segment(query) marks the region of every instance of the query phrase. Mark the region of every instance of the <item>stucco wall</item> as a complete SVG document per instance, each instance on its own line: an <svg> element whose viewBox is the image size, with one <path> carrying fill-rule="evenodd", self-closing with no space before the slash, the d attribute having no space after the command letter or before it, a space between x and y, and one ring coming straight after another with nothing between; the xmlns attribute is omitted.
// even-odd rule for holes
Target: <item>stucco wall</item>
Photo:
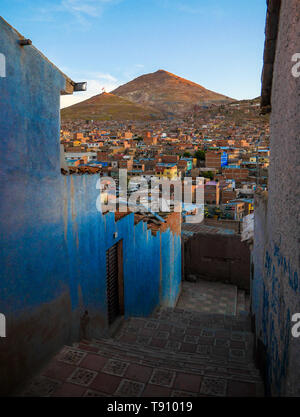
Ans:
<svg viewBox="0 0 300 417"><path fill-rule="evenodd" d="M60 172L59 124L59 95L65 84L64 77L30 45L22 48L17 44L18 34L0 19L0 52L5 54L7 61L7 78L0 78L0 148L2 159L1 169L2 179L1 184L0 229L1 233L0 272L0 312L6 315L7 323L7 338L0 338L0 394L9 393L27 378L64 344L70 343L79 338L80 316L87 309L90 317L89 337L101 336L107 328L106 279L106 250L118 241L123 240L124 298L126 316L147 316L160 304L173 306L180 290L181 264L181 247L180 232L166 226L154 236L143 221L134 226L134 215L130 214L116 222L114 213L103 215L97 211L96 202L99 192L96 186L99 177L95 175L62 176Z"/></svg>
<svg viewBox="0 0 300 417"><path fill-rule="evenodd" d="M267 233L267 219L268 197L267 191L262 193L255 195L255 205L254 228L254 240L252 254L252 264L253 272L251 281L251 291L252 309L254 313L255 325L257 329L261 329L262 315L262 304L261 299L263 292L264 273L265 265L265 241Z"/></svg>
<svg viewBox="0 0 300 417"><path fill-rule="evenodd" d="M96 210L96 200L99 192L96 188L98 176L60 176L57 181L32 180L27 184L11 179L4 191L1 217L5 219L1 227L3 248L0 259L2 267L0 277L0 309L7 319L7 338L0 341L1 378L6 387L27 375L62 345L78 339L81 315L87 309L90 317L89 337L100 337L107 328L106 272L106 249L123 239L124 296L125 316L148 316L160 304L174 306L180 291L181 269L181 248L180 235L173 232L170 228L154 236L147 227L147 223L141 222L134 226L134 215L130 214L115 223L114 213L103 215ZM16 198L22 190L25 198L20 201ZM11 184L17 193L11 194ZM114 239L115 231L119 236Z"/></svg>
<svg viewBox="0 0 300 417"><path fill-rule="evenodd" d="M256 226L255 239L257 239L254 261L255 267L254 284L253 312L257 317L257 337L263 344L266 352L267 372L267 381L270 394L275 396L282 395L300 395L300 339L293 338L291 334L291 318L293 314L300 312L299 255L299 204L300 196L299 165L299 149L300 127L299 119L300 109L300 78L293 77L291 71L293 65L291 56L300 51L300 4L298 0L282 0L277 47L274 69L272 95L271 134L271 153L269 175L269 193L267 211L267 222L265 228L263 245L261 233L256 229L264 218L263 211L256 211Z"/></svg>

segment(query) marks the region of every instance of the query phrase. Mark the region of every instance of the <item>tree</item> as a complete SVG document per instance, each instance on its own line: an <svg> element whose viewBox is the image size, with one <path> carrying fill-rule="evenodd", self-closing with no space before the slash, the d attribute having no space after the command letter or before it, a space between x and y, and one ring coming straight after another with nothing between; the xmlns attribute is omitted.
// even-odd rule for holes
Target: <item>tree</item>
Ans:
<svg viewBox="0 0 300 417"><path fill-rule="evenodd" d="M185 152L183 155L184 158L190 158L192 156L189 152Z"/></svg>
<svg viewBox="0 0 300 417"><path fill-rule="evenodd" d="M194 157L199 160L204 161L205 159L205 151L201 150L199 150L195 152Z"/></svg>
<svg viewBox="0 0 300 417"><path fill-rule="evenodd" d="M213 180L214 176L214 173L212 171L208 171L206 172L202 172L201 175L205 178L209 178L207 179Z"/></svg>

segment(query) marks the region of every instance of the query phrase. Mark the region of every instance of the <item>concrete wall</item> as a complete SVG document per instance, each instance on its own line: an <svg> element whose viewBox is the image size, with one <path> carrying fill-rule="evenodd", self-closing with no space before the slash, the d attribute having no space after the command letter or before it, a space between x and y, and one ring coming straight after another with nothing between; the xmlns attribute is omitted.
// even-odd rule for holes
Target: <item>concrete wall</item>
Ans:
<svg viewBox="0 0 300 417"><path fill-rule="evenodd" d="M62 176L60 171L59 120L59 95L65 84L64 77L30 45L22 48L17 44L18 34L0 19L0 52L5 54L7 61L7 77L0 80L0 151L3 158L1 168L2 179L1 183L0 230L1 235L0 272L0 313L5 314L7 321L7 338L0 338L0 394L8 394L31 375L63 345L79 339L80 319L84 311L88 310L90 321L88 337L100 337L107 328L106 279L106 250L118 241L123 239L124 300L126 316L147 316L160 304L172 306L177 298L180 290L181 266L181 247L180 228L176 231L172 224L168 224L154 236L143 221L134 226L134 215L130 214L115 222L114 213L103 215L97 211L96 202L99 192L96 186L99 177L95 175ZM119 236L114 239L115 231Z"/></svg>
<svg viewBox="0 0 300 417"><path fill-rule="evenodd" d="M300 52L300 4L298 0L282 0L275 62L274 67L272 94L271 135L271 152L269 176L269 191L266 216L266 202L259 200L255 215L254 274L252 310L255 316L257 341L266 366L266 378L269 394L275 396L300 395L300 339L293 338L291 334L291 317L296 313L300 313L299 250L299 206L300 194L299 167L300 125L299 121L300 107L300 78L294 78L291 72L293 55Z"/></svg>
<svg viewBox="0 0 300 417"><path fill-rule="evenodd" d="M192 274L198 275L208 280L230 283L236 285L241 289L250 290L250 251L249 247L246 243L242 242L240 236L230 236L210 234L196 234L192 237L184 242L184 263L185 275Z"/></svg>
<svg viewBox="0 0 300 417"><path fill-rule="evenodd" d="M255 314L255 325L257 329L261 329L262 317L262 307L261 298L263 294L263 280L265 264L265 238L267 231L267 218L268 196L268 192L255 195L255 205L254 228L254 241L252 253L252 262L251 289L252 309Z"/></svg>

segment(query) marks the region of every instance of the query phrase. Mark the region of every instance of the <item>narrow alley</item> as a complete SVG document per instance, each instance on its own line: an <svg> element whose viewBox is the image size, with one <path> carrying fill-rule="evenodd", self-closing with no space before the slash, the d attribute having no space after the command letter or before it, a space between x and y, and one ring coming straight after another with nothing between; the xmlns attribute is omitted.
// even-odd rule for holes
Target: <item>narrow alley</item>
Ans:
<svg viewBox="0 0 300 417"><path fill-rule="evenodd" d="M106 397L178 397L236 396L249 397L264 396L263 382L253 360L253 338L245 293L230 285L200 281L194 283L183 282L183 290L176 309L160 309L148 318L129 318L114 337L95 340L85 340L70 346L65 346L46 368L42 371L40 376L34 379L23 392L23 396Z"/></svg>

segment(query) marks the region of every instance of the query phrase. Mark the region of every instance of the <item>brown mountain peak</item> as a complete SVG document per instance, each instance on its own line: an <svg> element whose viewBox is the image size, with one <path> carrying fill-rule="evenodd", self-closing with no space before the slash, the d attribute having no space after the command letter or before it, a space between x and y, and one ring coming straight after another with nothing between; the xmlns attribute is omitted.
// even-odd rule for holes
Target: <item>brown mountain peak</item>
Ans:
<svg viewBox="0 0 300 417"><path fill-rule="evenodd" d="M166 114L181 114L190 111L196 105L200 105L213 103L220 104L235 101L230 98L206 89L200 85L171 73L165 70L159 69L158 71L143 75L117 88L112 93L138 104L150 106L158 109Z"/></svg>
<svg viewBox="0 0 300 417"><path fill-rule="evenodd" d="M160 69L155 72L153 73L156 74L166 74L171 76L175 76L174 74L162 69Z"/></svg>
<svg viewBox="0 0 300 417"><path fill-rule="evenodd" d="M230 98L206 89L202 86L193 82L180 77L167 71L161 69L155 72L143 75L119 87L110 93L104 92L80 103L62 110L62 117L66 119L76 119L121 120L148 120L167 117L171 116L182 115L192 110L196 104L199 106L213 103L216 104L224 104L235 101Z"/></svg>

